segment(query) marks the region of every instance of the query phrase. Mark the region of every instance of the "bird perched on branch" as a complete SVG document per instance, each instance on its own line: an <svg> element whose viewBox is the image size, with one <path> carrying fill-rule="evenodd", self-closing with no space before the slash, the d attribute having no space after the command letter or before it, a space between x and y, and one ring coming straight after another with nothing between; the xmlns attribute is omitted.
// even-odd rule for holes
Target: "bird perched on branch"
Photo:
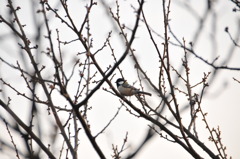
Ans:
<svg viewBox="0 0 240 159"><path fill-rule="evenodd" d="M138 89L128 84L127 81L122 78L118 78L116 82L119 93L124 96L130 96L138 94L143 94L151 96L151 93L141 91Z"/></svg>

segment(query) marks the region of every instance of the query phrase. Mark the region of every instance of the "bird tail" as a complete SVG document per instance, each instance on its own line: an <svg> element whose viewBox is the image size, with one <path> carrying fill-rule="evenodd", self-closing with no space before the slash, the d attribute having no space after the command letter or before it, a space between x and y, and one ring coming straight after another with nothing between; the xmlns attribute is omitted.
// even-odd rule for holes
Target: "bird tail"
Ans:
<svg viewBox="0 0 240 159"><path fill-rule="evenodd" d="M143 94L151 96L153 94L146 92L140 91L137 93L142 94Z"/></svg>

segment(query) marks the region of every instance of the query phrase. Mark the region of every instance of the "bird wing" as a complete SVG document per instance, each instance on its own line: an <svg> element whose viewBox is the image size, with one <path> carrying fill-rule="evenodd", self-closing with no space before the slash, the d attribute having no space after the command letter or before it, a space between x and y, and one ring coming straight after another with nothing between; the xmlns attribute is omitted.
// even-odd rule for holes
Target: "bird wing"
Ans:
<svg viewBox="0 0 240 159"><path fill-rule="evenodd" d="M138 90L136 91L140 90L130 85L129 85L126 81L122 86L126 88L129 88L133 90Z"/></svg>

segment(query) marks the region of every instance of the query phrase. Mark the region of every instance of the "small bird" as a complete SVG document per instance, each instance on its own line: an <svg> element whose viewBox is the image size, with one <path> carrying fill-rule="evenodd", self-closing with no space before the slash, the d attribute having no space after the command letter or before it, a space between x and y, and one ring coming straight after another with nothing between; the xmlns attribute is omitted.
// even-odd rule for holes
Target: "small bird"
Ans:
<svg viewBox="0 0 240 159"><path fill-rule="evenodd" d="M128 84L127 81L122 78L118 78L116 82L119 93L124 96L131 96L137 94L143 94L151 96L151 93L141 91L138 89Z"/></svg>

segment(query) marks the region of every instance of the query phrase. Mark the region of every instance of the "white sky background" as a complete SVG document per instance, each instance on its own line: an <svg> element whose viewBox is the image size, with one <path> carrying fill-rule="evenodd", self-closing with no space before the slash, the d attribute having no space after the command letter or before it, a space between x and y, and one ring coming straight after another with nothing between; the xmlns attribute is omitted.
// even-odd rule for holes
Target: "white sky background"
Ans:
<svg viewBox="0 0 240 159"><path fill-rule="evenodd" d="M239 149L240 147L240 121L239 92L240 84L232 79L234 77L240 80L240 74L236 71L226 71L222 70L207 91L208 95L203 99L202 109L208 113L207 119L211 127L217 128L219 124L222 134L222 140L227 149L227 153L234 158L240 157ZM231 33L234 37L238 30L239 14L231 11L234 6L231 2L219 0L214 8L217 16L216 32L217 46L217 50L213 50L211 42L210 36L213 31L212 26L213 18L209 16L205 25L203 33L196 43L196 53L210 61L213 60L212 53L214 51L216 56L221 56L215 64L220 64L228 55L232 43L228 36L224 31L225 27L228 26ZM97 141L108 159L112 153L112 144L121 146L126 133L128 131L128 138L127 149L123 156L129 152L134 151L135 146L140 142L145 134L148 127L148 122L130 115L123 107L118 116L104 134L100 135ZM113 30L112 41L117 58L121 56L125 48L117 32L113 27L112 23L99 1L98 5L93 7L90 17L90 24L93 41L93 52L102 46L109 31ZM98 133L114 115L120 106L117 98L104 91L98 91L93 97L89 104L93 107L88 116L93 134ZM156 52L143 23L140 24L133 46L141 64L153 81L157 82L158 74L156 74L159 65ZM198 24L194 16L181 5L183 1L172 1L170 16L170 25L173 32L180 40L184 38L187 44L192 41ZM150 158L154 159L159 158L176 158L191 159L192 157L180 146L155 136L135 158L140 159ZM150 26L158 33L163 36L163 25L162 6L161 1L153 0L154 1L147 0L144 6L144 12ZM8 41L13 37L6 37L6 40L1 41L0 48L0 56L7 59L11 63L16 64L16 59L23 65L19 56L19 52L13 52L17 49L14 42ZM135 22L135 15L130 5L138 6L135 0L120 2L120 16L123 23L131 29ZM203 73L211 70L205 63L192 56L190 60L191 81L193 84L198 82L203 78ZM79 42L63 47L63 53L65 62L65 67L69 74L74 61L77 57L76 54L83 50ZM32 24L31 12L28 1L25 0L20 3L22 9L19 12L19 16L23 23L28 24L25 28L27 33L31 37L35 31ZM79 1L75 0L68 3L74 20L79 27L85 15L85 10L84 6L87 1ZM19 73L13 71L0 62L0 76L7 80L20 90L24 91L26 87L18 82L23 82L23 80L17 82L15 77L19 78ZM64 24L53 18L50 26L53 32L54 40L56 39L56 28L60 29L60 38L67 41L77 38ZM79 158L99 158L85 137L83 130L80 134ZM26 113L29 108L27 101L17 96L12 99L12 108L23 120L27 121ZM128 57L120 66L125 77L131 84L137 80L137 75L130 57ZM103 68L113 64L113 60L110 54L110 49L106 47L96 58ZM181 59L183 54L183 50L177 47L171 47L170 52L171 62L177 69L181 64ZM216 152L215 147L208 140L209 133L204 129L204 125L199 117L198 124L200 139ZM205 6L205 1L193 0L187 3L201 16L204 12ZM46 110L45 106L40 110L44 117L41 124L47 131L51 131L48 122L52 120L52 116L45 116ZM239 67L239 63L240 57L239 48L235 50L234 55L229 65L233 67ZM47 57L40 59L42 64L46 65L48 72L44 74L46 78L52 74L52 66ZM69 89L75 92L78 79L77 72L75 77L70 83ZM154 96L146 99L155 107L159 101L158 97ZM9 30L4 27L0 23L0 36L7 34ZM67 102L56 97L55 103L64 106ZM155 35L161 52L162 48L161 44L163 40ZM109 1L114 12L116 12L115 1ZM179 98L178 102L183 105L187 102L185 98ZM0 5L0 13L3 14L6 9L5 5ZM40 47L46 48L49 43L43 42ZM1 121L1 130L6 131L4 125ZM0 113L5 114L4 110L0 107ZM62 120L68 118L62 114ZM14 93L8 90L7 95ZM184 121L188 117L182 115ZM0 154L7 158L8 154ZM117 73L116 79L121 74ZM5 132L0 134L9 135ZM99 81L102 77L98 75ZM102 86L109 88L106 84ZM171 41L175 42L172 36ZM139 87L138 82L135 87ZM43 20L39 17L38 21ZM184 87L183 83L180 87ZM196 92L200 91L196 88ZM55 95L59 97L57 92ZM55 48L57 51L57 44ZM132 100L134 103L134 96ZM207 158L208 156L202 155Z"/></svg>

